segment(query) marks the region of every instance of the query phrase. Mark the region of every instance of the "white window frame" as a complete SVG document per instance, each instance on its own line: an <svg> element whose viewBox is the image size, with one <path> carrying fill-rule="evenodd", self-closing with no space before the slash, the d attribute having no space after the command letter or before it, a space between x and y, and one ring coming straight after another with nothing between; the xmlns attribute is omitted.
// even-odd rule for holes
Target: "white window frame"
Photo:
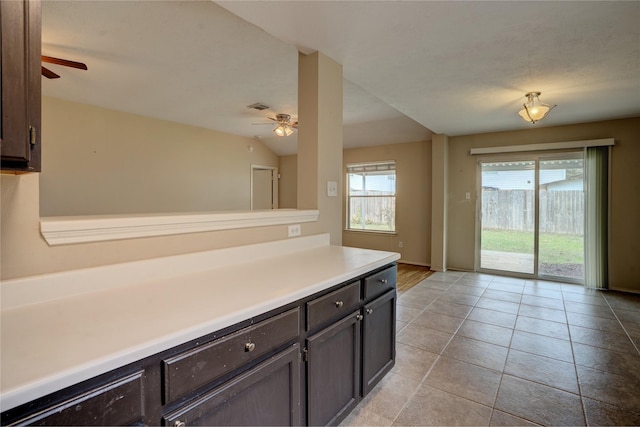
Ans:
<svg viewBox="0 0 640 427"><path fill-rule="evenodd" d="M377 173L375 172L393 171L394 180L396 177L396 160L387 160L389 161L372 162L352 163L346 165L346 192L346 215L345 230L348 231L370 233L395 234L396 230L397 204L396 205L397 187L392 195L351 195L349 175L355 172L363 172L366 180L366 172ZM385 230L367 229L364 217L362 220L362 228L351 228L351 196L362 198L385 197L393 199L393 230Z"/></svg>

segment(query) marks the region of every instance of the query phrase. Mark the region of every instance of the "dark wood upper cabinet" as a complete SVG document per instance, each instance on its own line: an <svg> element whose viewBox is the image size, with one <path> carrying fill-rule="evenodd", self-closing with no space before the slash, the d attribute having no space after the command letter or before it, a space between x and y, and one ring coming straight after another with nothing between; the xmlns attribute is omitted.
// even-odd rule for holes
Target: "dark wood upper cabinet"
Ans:
<svg viewBox="0 0 640 427"><path fill-rule="evenodd" d="M0 90L1 94L0 137L1 167L2 171L29 172L39 172L41 168L41 5L39 0L0 1L1 55L0 59L1 81Z"/></svg>

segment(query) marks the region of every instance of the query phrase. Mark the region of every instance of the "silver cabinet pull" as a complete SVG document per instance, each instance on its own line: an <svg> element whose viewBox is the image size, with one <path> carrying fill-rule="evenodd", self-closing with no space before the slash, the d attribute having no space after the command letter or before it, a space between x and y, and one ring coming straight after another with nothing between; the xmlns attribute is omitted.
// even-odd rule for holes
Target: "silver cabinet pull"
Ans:
<svg viewBox="0 0 640 427"><path fill-rule="evenodd" d="M359 321L363 320L364 316L361 314L357 314L356 316L356 320Z"/></svg>
<svg viewBox="0 0 640 427"><path fill-rule="evenodd" d="M389 281L385 278L381 278L383 279L379 279L379 283L380 282L383 284L387 284L388 282Z"/></svg>
<svg viewBox="0 0 640 427"><path fill-rule="evenodd" d="M371 308L367 308L366 311L367 314L372 314L374 310Z"/></svg>
<svg viewBox="0 0 640 427"><path fill-rule="evenodd" d="M344 304L343 301L337 301L336 300L335 305L337 308L341 308L343 305Z"/></svg>
<svg viewBox="0 0 640 427"><path fill-rule="evenodd" d="M177 419L174 423L174 427L186 427L186 426L185 422L178 420Z"/></svg>
<svg viewBox="0 0 640 427"><path fill-rule="evenodd" d="M250 352L252 352L255 348L255 343L251 342L247 342L245 345L245 351Z"/></svg>

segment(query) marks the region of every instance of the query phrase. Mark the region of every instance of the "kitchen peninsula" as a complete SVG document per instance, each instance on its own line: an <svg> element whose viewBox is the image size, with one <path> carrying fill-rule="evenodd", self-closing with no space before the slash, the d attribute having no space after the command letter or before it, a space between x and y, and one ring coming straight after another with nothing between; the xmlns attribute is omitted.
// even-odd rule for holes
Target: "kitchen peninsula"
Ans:
<svg viewBox="0 0 640 427"><path fill-rule="evenodd" d="M325 234L273 242L100 267L6 281L2 283L2 424L148 424L181 425L258 423L323 424L339 422L393 366L395 359L395 263L400 254L329 245L329 236Z"/></svg>

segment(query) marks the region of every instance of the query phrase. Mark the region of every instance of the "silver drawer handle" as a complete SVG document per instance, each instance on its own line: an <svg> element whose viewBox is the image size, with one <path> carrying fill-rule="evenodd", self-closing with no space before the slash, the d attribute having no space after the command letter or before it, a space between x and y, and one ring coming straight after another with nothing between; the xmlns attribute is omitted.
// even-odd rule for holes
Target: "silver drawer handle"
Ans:
<svg viewBox="0 0 640 427"><path fill-rule="evenodd" d="M363 320L364 316L361 314L357 314L356 316L356 320L359 321Z"/></svg>
<svg viewBox="0 0 640 427"><path fill-rule="evenodd" d="M343 301L337 301L336 300L335 305L337 308L341 308L343 305L344 304Z"/></svg>
<svg viewBox="0 0 640 427"><path fill-rule="evenodd" d="M368 308L367 310L366 308L366 313L368 314L372 314L374 310L372 308Z"/></svg>
<svg viewBox="0 0 640 427"><path fill-rule="evenodd" d="M174 427L186 427L186 426L185 422L178 420L177 419L174 423Z"/></svg>
<svg viewBox="0 0 640 427"><path fill-rule="evenodd" d="M389 281L385 278L381 279L379 279L379 283L380 282L383 284L387 284L388 282Z"/></svg>
<svg viewBox="0 0 640 427"><path fill-rule="evenodd" d="M255 343L251 342L247 342L245 345L245 351L250 352L254 351L255 347Z"/></svg>

